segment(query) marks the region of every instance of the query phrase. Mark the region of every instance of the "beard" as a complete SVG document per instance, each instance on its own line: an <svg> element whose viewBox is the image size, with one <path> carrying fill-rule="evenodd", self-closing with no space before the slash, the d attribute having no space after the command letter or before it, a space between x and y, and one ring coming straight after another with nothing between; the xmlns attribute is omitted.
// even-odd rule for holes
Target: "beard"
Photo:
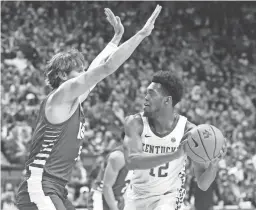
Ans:
<svg viewBox="0 0 256 210"><path fill-rule="evenodd" d="M152 117L152 112L146 111L144 109L144 114L142 114L146 117Z"/></svg>
<svg viewBox="0 0 256 210"><path fill-rule="evenodd" d="M154 118L154 117L156 114L158 110L144 109L144 116L150 118Z"/></svg>

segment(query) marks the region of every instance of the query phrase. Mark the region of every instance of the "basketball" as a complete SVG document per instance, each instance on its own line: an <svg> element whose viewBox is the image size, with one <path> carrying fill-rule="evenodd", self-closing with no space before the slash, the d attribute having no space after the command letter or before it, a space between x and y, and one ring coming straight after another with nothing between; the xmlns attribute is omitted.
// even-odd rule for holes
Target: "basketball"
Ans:
<svg viewBox="0 0 256 210"><path fill-rule="evenodd" d="M221 150L223 145L225 142L225 138L222 133L219 129L211 125L205 124L201 124L192 130L187 142L185 145L185 150L188 156L194 161L200 163L206 163L210 161L218 156Z"/></svg>

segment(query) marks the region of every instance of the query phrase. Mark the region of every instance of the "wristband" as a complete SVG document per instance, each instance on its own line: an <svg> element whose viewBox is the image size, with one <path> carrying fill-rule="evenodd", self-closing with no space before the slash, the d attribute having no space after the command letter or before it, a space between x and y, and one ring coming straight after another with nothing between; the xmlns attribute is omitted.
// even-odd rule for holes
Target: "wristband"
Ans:
<svg viewBox="0 0 256 210"><path fill-rule="evenodd" d="M115 44L111 42L109 42L107 46L109 46L116 49L118 46Z"/></svg>

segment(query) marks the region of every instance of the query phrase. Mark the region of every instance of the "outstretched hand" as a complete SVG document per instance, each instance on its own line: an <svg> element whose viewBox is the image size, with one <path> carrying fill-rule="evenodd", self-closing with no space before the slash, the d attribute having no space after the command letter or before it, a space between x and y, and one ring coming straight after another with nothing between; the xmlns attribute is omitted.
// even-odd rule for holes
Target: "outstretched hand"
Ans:
<svg viewBox="0 0 256 210"><path fill-rule="evenodd" d="M124 32L124 28L121 22L120 17L114 15L114 13L108 8L103 9L105 10L106 18L111 25L113 26L115 33L115 35L122 36Z"/></svg>
<svg viewBox="0 0 256 210"><path fill-rule="evenodd" d="M159 15L161 11L162 7L163 6L157 5L154 11L150 17L147 21L143 28L140 30L141 34L146 35L144 36L149 36L154 28L154 24L156 19Z"/></svg>

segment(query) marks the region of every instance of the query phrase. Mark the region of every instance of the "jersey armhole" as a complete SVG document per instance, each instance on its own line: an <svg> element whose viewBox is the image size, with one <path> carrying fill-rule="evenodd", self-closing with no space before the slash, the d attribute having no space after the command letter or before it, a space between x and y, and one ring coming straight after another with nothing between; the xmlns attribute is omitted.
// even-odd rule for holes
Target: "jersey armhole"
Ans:
<svg viewBox="0 0 256 210"><path fill-rule="evenodd" d="M44 100L42 105L42 109L41 111L43 112L39 113L43 116L43 119L47 125L49 125L53 127L58 127L62 126L66 123L74 116L77 111L77 110L81 110L81 105L78 97L72 104L72 108L77 101L78 99L78 106L69 118L63 122L54 124L55 123L51 123L48 119L46 115L46 105L47 101L52 94L54 92L51 92Z"/></svg>

